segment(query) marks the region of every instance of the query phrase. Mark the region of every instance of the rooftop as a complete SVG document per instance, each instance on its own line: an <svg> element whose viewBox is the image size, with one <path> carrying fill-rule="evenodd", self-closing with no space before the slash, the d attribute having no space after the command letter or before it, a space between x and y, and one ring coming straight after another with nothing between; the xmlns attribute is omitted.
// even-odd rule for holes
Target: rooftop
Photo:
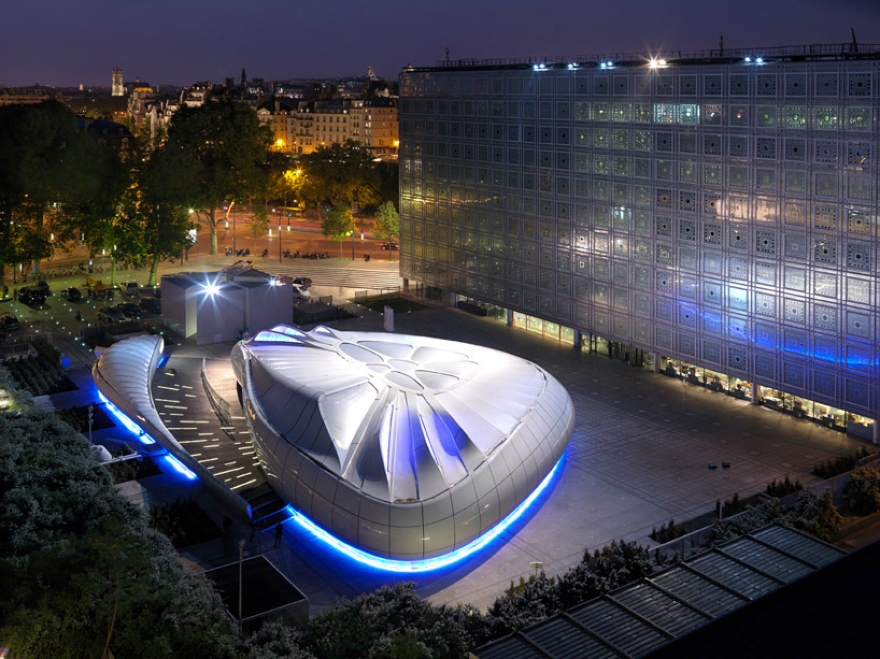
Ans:
<svg viewBox="0 0 880 659"><path fill-rule="evenodd" d="M609 69L641 67L652 62L663 61L665 66L679 65L732 64L741 62L761 64L776 62L859 60L880 60L880 44L859 44L854 41L849 43L741 48L723 48L695 51L672 51L651 54L613 53L568 56L556 55L532 56L521 58L470 59L449 59L437 61L434 66L420 67L410 65L404 68L404 73L426 71L476 69L499 69L518 70L531 68L537 70L560 69Z"/></svg>

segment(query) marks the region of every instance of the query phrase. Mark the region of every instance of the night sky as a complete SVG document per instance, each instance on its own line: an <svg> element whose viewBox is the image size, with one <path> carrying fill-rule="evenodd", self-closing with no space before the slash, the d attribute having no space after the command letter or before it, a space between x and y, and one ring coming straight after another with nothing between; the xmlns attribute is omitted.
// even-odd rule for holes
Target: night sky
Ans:
<svg viewBox="0 0 880 659"><path fill-rule="evenodd" d="M122 68L126 82L137 79L154 84L188 85L200 81L220 82L227 76L239 77L244 66L249 78L275 79L363 75L370 64L380 77L394 78L406 64L431 65L444 58L447 46L451 59L628 53L657 54L718 48L720 35L728 48L850 42L852 26L860 43L880 43L880 2L876 0L651 0L296 0L3 0L0 10L0 85L110 86L112 68Z"/></svg>

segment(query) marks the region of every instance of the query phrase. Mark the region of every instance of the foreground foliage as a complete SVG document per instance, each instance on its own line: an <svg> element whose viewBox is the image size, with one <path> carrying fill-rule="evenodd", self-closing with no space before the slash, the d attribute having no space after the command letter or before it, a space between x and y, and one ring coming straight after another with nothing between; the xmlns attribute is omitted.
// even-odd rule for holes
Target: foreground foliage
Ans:
<svg viewBox="0 0 880 659"><path fill-rule="evenodd" d="M880 511L880 471L875 468L862 467L854 470L851 478L845 486L843 493L844 501L853 513L860 515L868 515Z"/></svg>
<svg viewBox="0 0 880 659"><path fill-rule="evenodd" d="M15 648L15 657L104 657L108 648L118 657L235 657L237 639L220 600L207 578L185 572L168 538L148 528L143 512L123 500L113 489L108 472L91 456L89 443L56 417L26 407L20 415L0 415L0 593L0 646Z"/></svg>

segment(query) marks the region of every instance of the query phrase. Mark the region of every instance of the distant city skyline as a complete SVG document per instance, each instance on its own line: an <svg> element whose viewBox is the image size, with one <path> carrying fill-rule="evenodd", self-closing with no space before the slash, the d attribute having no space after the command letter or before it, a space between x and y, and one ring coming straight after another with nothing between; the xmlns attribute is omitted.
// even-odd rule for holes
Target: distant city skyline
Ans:
<svg viewBox="0 0 880 659"><path fill-rule="evenodd" d="M87 5L66 0L32 0L27 3L12 3L0 12L4 38L0 42L0 86L110 86L112 68L123 69L125 80L183 86L199 81L221 82L225 77L239 78L243 67L249 76L273 80L364 75L370 65L380 77L395 79L405 65L430 66L446 57L478 59L625 53L664 53L718 48L722 34L726 48L742 48L851 42L851 27L860 43L880 43L880 13L875 0L744 0L724 6L699 0L681 0L673 6L653 0L619 0L591 4L580 0L551 0L540 3L522 0L448 0L443 4L422 0L384 0L378 4L354 0L267 0L249 5L226 0L97 0Z"/></svg>

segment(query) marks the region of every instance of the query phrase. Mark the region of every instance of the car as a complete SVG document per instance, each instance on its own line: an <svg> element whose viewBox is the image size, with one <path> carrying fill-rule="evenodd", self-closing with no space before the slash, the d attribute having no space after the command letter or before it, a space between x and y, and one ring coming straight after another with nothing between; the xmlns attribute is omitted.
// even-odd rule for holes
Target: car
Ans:
<svg viewBox="0 0 880 659"><path fill-rule="evenodd" d="M381 246L383 250L395 251L399 250L399 244L395 242L383 242Z"/></svg>
<svg viewBox="0 0 880 659"><path fill-rule="evenodd" d="M293 283L294 283L303 287L304 288L309 288L312 284L312 279L308 277L296 277L293 279Z"/></svg>
<svg viewBox="0 0 880 659"><path fill-rule="evenodd" d="M99 324L114 324L125 320L125 316L123 312L116 307L100 307L98 311L97 319Z"/></svg>
<svg viewBox="0 0 880 659"><path fill-rule="evenodd" d="M138 296L140 289L138 283L134 282L128 282L123 284L121 288L123 293L130 296Z"/></svg>
<svg viewBox="0 0 880 659"><path fill-rule="evenodd" d="M157 315L161 314L161 299L157 297L142 297L140 300L140 308L143 313L155 314Z"/></svg>
<svg viewBox="0 0 880 659"><path fill-rule="evenodd" d="M24 304L31 306L41 305L46 302L46 297L43 291L36 286L32 287L22 287L18 292L18 300Z"/></svg>
<svg viewBox="0 0 880 659"><path fill-rule="evenodd" d="M51 296L51 292L49 286L47 282L43 280L36 281L36 287L43 292L44 296L47 298Z"/></svg>
<svg viewBox="0 0 880 659"><path fill-rule="evenodd" d="M18 319L13 315L9 313L0 314L0 331L7 332L15 331L20 329L20 325Z"/></svg>
<svg viewBox="0 0 880 659"><path fill-rule="evenodd" d="M81 291L75 287L71 287L61 290L61 297L65 299L69 302L74 302L81 301L83 298Z"/></svg>
<svg viewBox="0 0 880 659"><path fill-rule="evenodd" d="M311 295L310 291L302 285L296 284L292 284L293 296L294 300L306 300L310 299Z"/></svg>
<svg viewBox="0 0 880 659"><path fill-rule="evenodd" d="M117 307L123 313L126 318L138 318L141 314L141 309L140 305L134 302L123 302L117 305Z"/></svg>

